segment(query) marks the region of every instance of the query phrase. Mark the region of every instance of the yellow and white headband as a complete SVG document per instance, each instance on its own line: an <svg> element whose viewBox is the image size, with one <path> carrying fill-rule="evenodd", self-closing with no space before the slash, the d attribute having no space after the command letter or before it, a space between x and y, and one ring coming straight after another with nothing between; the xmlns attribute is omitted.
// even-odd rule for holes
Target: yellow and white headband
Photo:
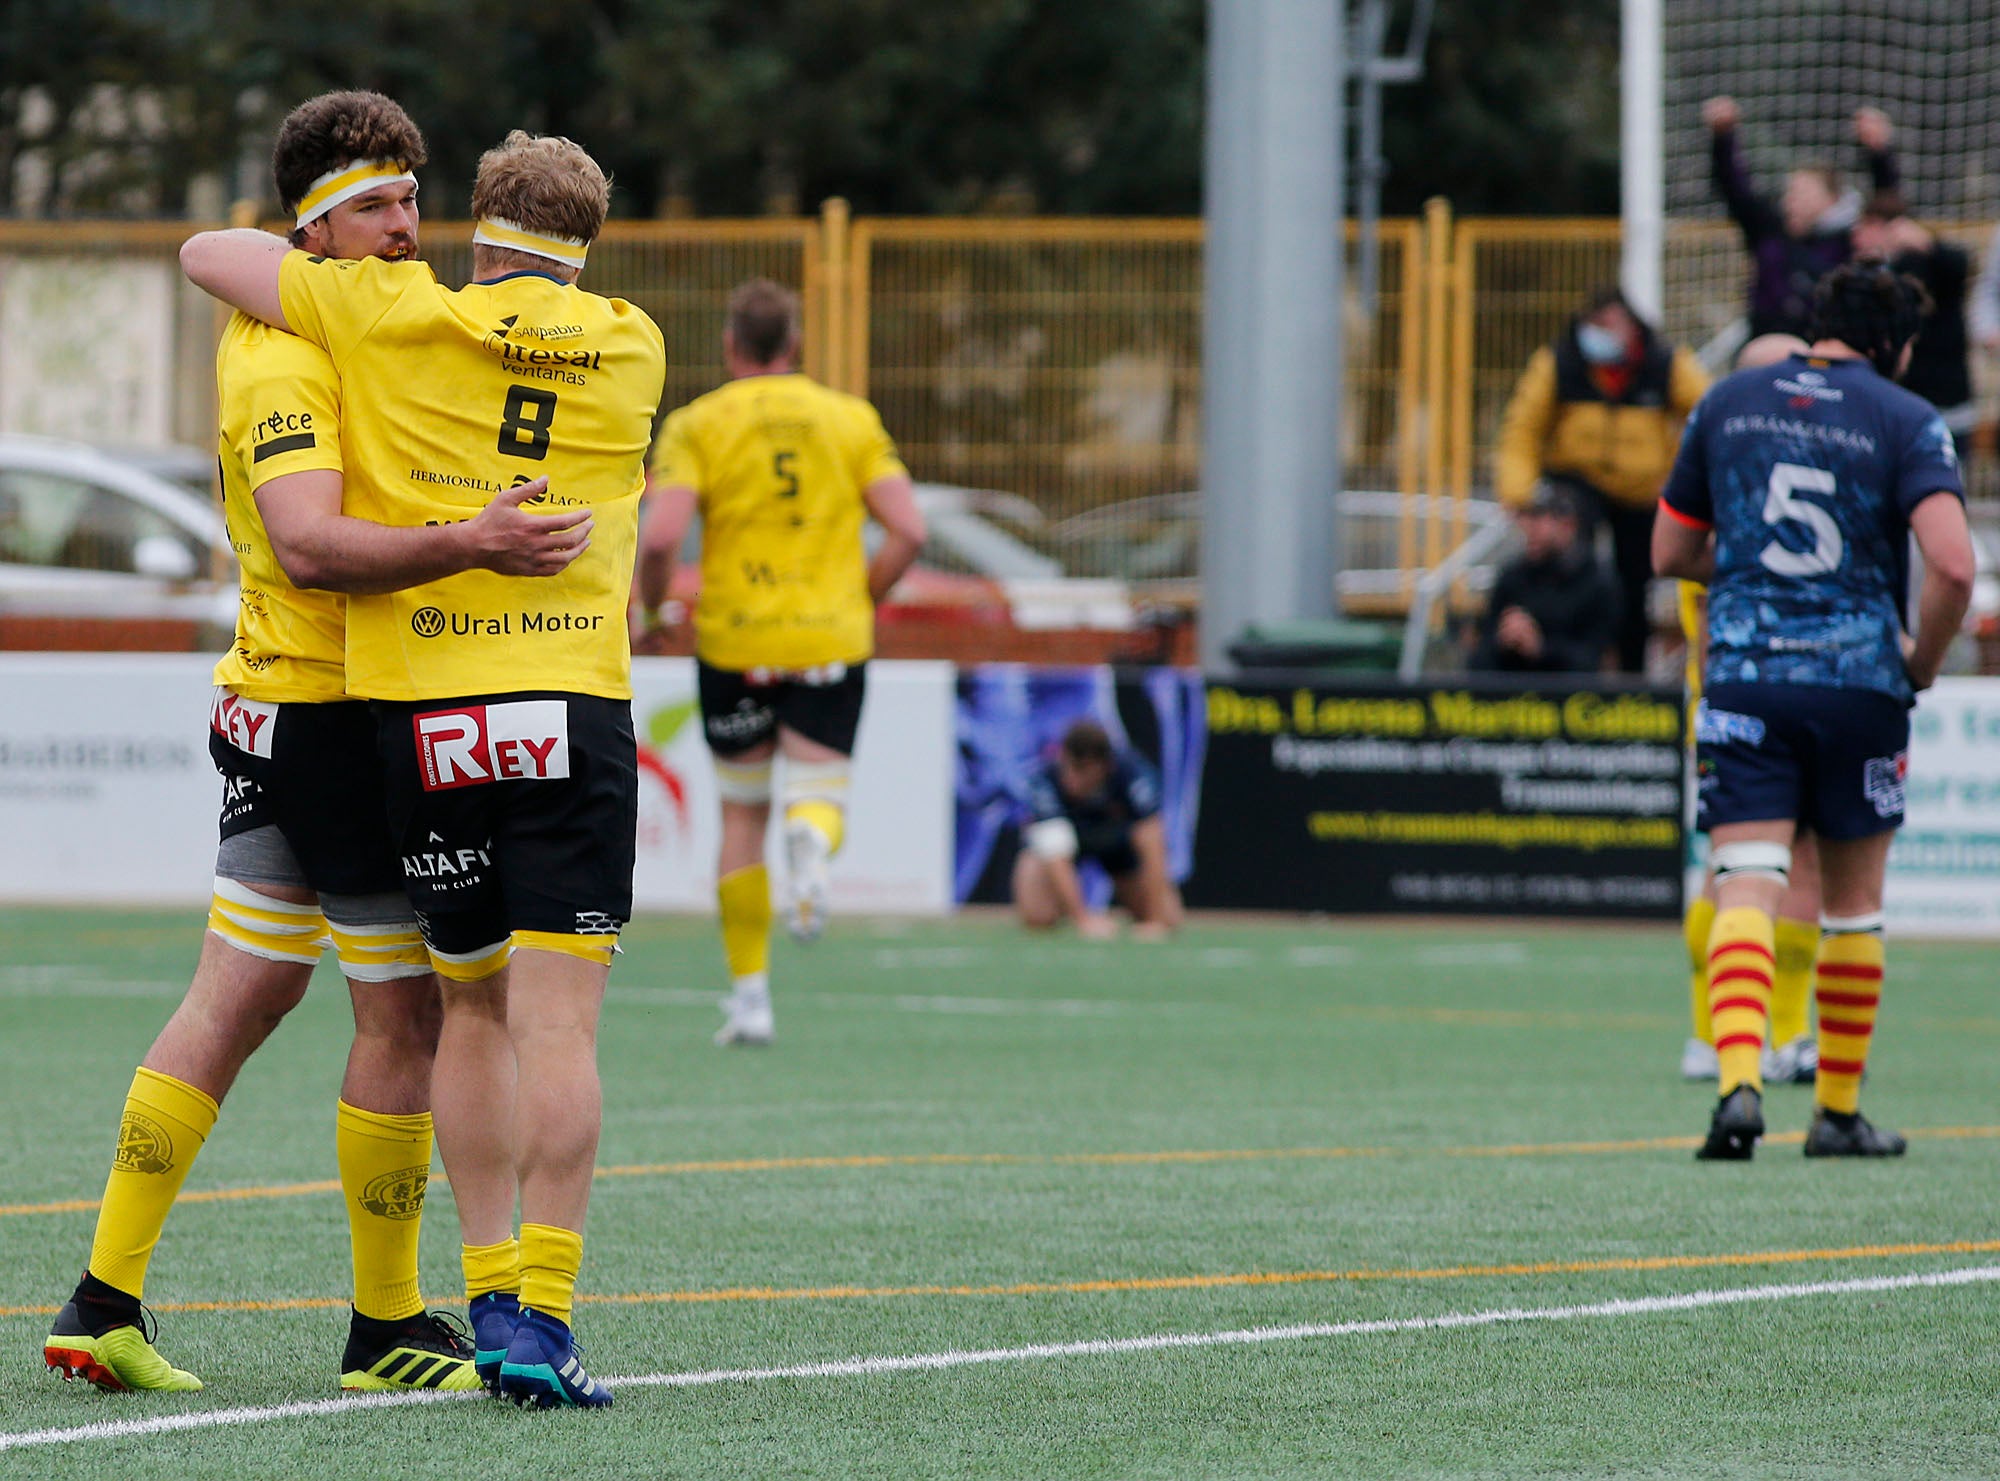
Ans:
<svg viewBox="0 0 2000 1481"><path fill-rule="evenodd" d="M402 163L393 161L358 161L322 175L313 183L299 203L296 215L296 226L302 228L355 196L386 183L405 183L414 186L417 180Z"/></svg>
<svg viewBox="0 0 2000 1481"><path fill-rule="evenodd" d="M477 223L472 239L475 244L509 249L547 258L580 270L585 264L588 244L584 239L533 232L503 218L483 217Z"/></svg>

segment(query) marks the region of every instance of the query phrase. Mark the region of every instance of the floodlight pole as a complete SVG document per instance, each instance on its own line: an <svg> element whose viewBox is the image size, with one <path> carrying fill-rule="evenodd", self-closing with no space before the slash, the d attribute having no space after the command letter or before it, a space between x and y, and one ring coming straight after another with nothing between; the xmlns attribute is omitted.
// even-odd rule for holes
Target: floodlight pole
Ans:
<svg viewBox="0 0 2000 1481"><path fill-rule="evenodd" d="M1209 10L1205 206L1204 418L1201 659L1211 671L1228 667L1227 649L1249 623L1330 615L1335 609L1334 575L1339 565L1334 504L1340 481L1342 184L1347 6L1294 0L1212 0Z"/></svg>
<svg viewBox="0 0 2000 1481"><path fill-rule="evenodd" d="M1622 231L1621 286L1639 314L1658 325L1662 318L1664 237L1662 27L1661 0L1621 0L1621 205Z"/></svg>

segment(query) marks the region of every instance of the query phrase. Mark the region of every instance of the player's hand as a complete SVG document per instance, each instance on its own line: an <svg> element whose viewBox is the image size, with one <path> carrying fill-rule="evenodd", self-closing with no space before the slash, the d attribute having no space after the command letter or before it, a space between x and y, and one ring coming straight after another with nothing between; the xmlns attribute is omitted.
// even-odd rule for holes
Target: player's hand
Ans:
<svg viewBox="0 0 2000 1481"><path fill-rule="evenodd" d="M1853 119L1854 136L1864 149L1872 153L1881 153L1889 149L1893 134L1893 127L1887 114L1880 109L1872 107L1863 107L1856 110Z"/></svg>
<svg viewBox="0 0 2000 1481"><path fill-rule="evenodd" d="M1087 911L1077 918L1077 933L1081 939L1095 941L1109 941L1117 936L1117 923L1109 914Z"/></svg>
<svg viewBox="0 0 2000 1481"><path fill-rule="evenodd" d="M689 651L686 632L688 617L686 604L676 600L669 600L656 612L650 614L636 604L632 607L630 625L632 648L635 655L670 655Z"/></svg>
<svg viewBox="0 0 2000 1481"><path fill-rule="evenodd" d="M1710 98L1701 105L1701 118L1705 126L1715 133L1723 133L1735 130L1740 120L1740 111L1734 97L1724 95Z"/></svg>
<svg viewBox="0 0 2000 1481"><path fill-rule="evenodd" d="M501 491L467 526L478 567L513 576L548 576L558 574L588 548L595 518L588 508L568 508L552 514L535 514L520 507L547 492L548 480L545 476Z"/></svg>

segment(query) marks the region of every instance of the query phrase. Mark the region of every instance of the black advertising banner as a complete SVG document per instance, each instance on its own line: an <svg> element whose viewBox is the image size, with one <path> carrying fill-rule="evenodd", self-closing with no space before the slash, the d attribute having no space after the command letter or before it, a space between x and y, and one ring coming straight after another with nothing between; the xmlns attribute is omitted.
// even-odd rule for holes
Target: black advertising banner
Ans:
<svg viewBox="0 0 2000 1481"><path fill-rule="evenodd" d="M1683 708L1678 689L1617 690L1556 684L1496 691L1468 685L1339 687L1211 681L1207 693L1208 746L1188 904L1202 907L1353 912L1488 913L1672 918L1680 911L1683 861Z"/></svg>

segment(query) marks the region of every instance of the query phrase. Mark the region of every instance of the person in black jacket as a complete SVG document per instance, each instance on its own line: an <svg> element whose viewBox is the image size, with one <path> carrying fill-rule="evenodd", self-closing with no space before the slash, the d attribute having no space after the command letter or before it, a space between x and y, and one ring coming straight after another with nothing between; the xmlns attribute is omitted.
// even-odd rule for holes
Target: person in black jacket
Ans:
<svg viewBox="0 0 2000 1481"><path fill-rule="evenodd" d="M1915 278L1926 289L1932 304L1900 384L1930 402L1942 415L1963 461L1965 440L1978 418L1969 368L1966 302L1971 271L1969 256L1963 249L1938 237L1910 217L1901 192L1883 189L1872 196L1853 231L1855 256L1885 261L1893 271Z"/></svg>
<svg viewBox="0 0 2000 1481"><path fill-rule="evenodd" d="M1752 261L1748 314L1750 336L1779 332L1807 336L1812 323L1812 291L1820 278L1849 259L1853 250L1851 234L1862 201L1857 194L1843 189L1839 174L1828 165L1806 163L1789 172L1782 194L1774 200L1758 192L1743 162L1736 135L1741 113L1733 97L1712 97L1702 105L1702 119L1711 132L1711 183L1742 233ZM1853 117L1854 136L1864 152L1873 190L1894 189L1901 177L1891 149L1892 123L1878 108L1861 108Z"/></svg>
<svg viewBox="0 0 2000 1481"><path fill-rule="evenodd" d="M1598 672L1617 639L1622 603L1619 586L1579 537L1580 511L1575 492L1561 483L1544 479L1518 518L1524 549L1497 574L1470 664L1474 670L1510 672Z"/></svg>

